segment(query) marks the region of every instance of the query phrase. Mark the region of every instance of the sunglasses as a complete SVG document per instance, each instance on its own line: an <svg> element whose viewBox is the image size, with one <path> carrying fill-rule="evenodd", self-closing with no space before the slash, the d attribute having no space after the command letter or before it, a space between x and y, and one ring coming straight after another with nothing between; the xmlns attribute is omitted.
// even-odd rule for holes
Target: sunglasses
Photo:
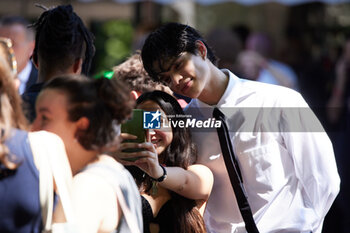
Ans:
<svg viewBox="0 0 350 233"><path fill-rule="evenodd" d="M5 58L11 68L11 69L14 74L17 74L17 62L15 56L14 51L12 47L12 43L11 39L3 37L0 37L0 53L2 49L5 56Z"/></svg>

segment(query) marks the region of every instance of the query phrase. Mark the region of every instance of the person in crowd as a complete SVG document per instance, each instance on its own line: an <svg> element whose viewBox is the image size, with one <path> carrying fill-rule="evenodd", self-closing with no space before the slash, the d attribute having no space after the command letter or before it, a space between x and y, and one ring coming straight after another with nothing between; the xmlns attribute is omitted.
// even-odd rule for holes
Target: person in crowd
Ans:
<svg viewBox="0 0 350 233"><path fill-rule="evenodd" d="M0 219L0 232L23 233L33 232L38 233L42 231L42 216L39 187L39 177L40 165L36 162L39 156L35 154L29 140L29 135L34 133L27 133L28 124L21 108L21 99L16 87L14 78L16 74L9 63L7 55L5 56L0 52L0 128L1 132L0 141ZM68 173L63 176L64 181L71 181L71 175L69 166L63 143L58 136L46 132L41 141L59 146L62 150L57 152L57 161L68 166ZM43 143L43 149L49 151L51 148L47 144Z"/></svg>
<svg viewBox="0 0 350 233"><path fill-rule="evenodd" d="M238 72L245 78L261 82L279 85L298 90L298 79L295 73L292 68L285 64L272 58L273 44L270 37L263 33L253 33L248 37L245 46L247 48L238 55Z"/></svg>
<svg viewBox="0 0 350 233"><path fill-rule="evenodd" d="M17 62L17 66L18 78L20 82L19 89L18 88L19 94L23 94L30 86L36 83L37 79L38 72L37 70L30 60L33 52L35 42L34 39L34 33L33 29L28 27L30 23L22 17L18 16L6 16L0 19L0 37L8 38L12 40L12 45Z"/></svg>
<svg viewBox="0 0 350 233"><path fill-rule="evenodd" d="M240 23L236 24L232 24L230 28L233 33L238 36L238 37L240 41L241 45L245 45L247 40L247 39L251 33L251 30L248 25Z"/></svg>
<svg viewBox="0 0 350 233"><path fill-rule="evenodd" d="M300 94L289 88L241 79L226 69L219 70L215 65L216 57L200 34L192 27L177 23L168 23L149 35L145 42L141 55L145 69L154 80L166 83L174 91L192 98L191 102L185 112L193 117L202 119L212 118L212 112L215 107L225 113L233 149L242 175L243 184L259 232L321 232L324 218L338 193L340 181L330 140L317 119ZM193 138L198 148L197 163L207 165L213 173L215 182L204 215L205 222L209 232L245 232L245 225L235 198L235 194L226 171L217 132L200 131L199 129L193 132Z"/></svg>
<svg viewBox="0 0 350 233"><path fill-rule="evenodd" d="M10 73L14 82L17 91L20 85L20 84L19 80L17 76L17 63L15 55L12 47L12 43L11 39L2 37L0 37L0 56L6 64L6 66L10 68ZM4 72L4 76L6 74L5 70Z"/></svg>
<svg viewBox="0 0 350 233"><path fill-rule="evenodd" d="M36 31L35 40L35 46L33 54L33 62L38 68L38 79L36 84L31 86L22 96L25 104L26 115L31 123L35 117L35 100L41 89L44 84L56 76L64 74L78 74L82 73L86 75L89 73L90 66L95 50L93 43L93 36L84 25L81 19L73 10L72 5L61 5L56 7L45 10L33 25Z"/></svg>
<svg viewBox="0 0 350 233"><path fill-rule="evenodd" d="M171 94L172 92L169 87L165 86L153 81L148 75L146 71L144 70L141 59L140 52L138 51L130 57L124 62L113 68L113 78L122 80L132 91L132 95L135 100L143 93L148 92L155 90L160 90Z"/></svg>
<svg viewBox="0 0 350 233"><path fill-rule="evenodd" d="M208 42L218 58L217 66L220 68L225 68L231 71L235 71L236 67L236 62L237 56L243 47L239 38L234 32L228 29L220 28L212 28L206 36L206 41Z"/></svg>
<svg viewBox="0 0 350 233"><path fill-rule="evenodd" d="M155 90L160 90L168 93L169 94L173 95L173 93L169 87L159 83L152 80L144 69L143 66L140 54L140 51L138 51L134 54L124 62L117 66L113 68L114 73L113 78L119 79L123 81L132 90L131 92L132 96L135 100L143 93ZM178 98L178 101L183 109L187 104L187 103L184 99Z"/></svg>
<svg viewBox="0 0 350 233"><path fill-rule="evenodd" d="M37 116L32 126L33 130L45 130L56 134L61 137L66 147L67 153L74 177L72 191L72 203L78 227L81 232L111 232L117 228L122 232L129 232L131 227L142 229L141 201L137 187L130 173L112 157L108 156L105 152L113 150L119 145L120 124L131 113L134 103L130 98L129 91L116 80L110 80L106 78L92 79L77 75L62 75L53 79L44 86L38 97L36 105ZM116 181L125 195L125 200L138 225L128 226L122 213L112 181ZM55 212L55 218L57 222L64 221L60 212Z"/></svg>
<svg viewBox="0 0 350 233"><path fill-rule="evenodd" d="M343 46L341 54L336 63L335 70L335 78L332 92L327 104L326 115L329 122L334 128L334 132L333 132L335 152L337 158L339 171L342 180L341 187L341 191L337 200L339 207L342 212L341 214L344 220L341 227L344 232L348 231L347 220L350 216L350 212L348 208L349 204L350 183L349 179L350 175L347 165L349 162L349 158L350 148L347 139L349 138L350 132L349 126L350 124L350 51L350 37L347 37Z"/></svg>
<svg viewBox="0 0 350 233"><path fill-rule="evenodd" d="M206 232L205 226L202 216L206 202L209 197L212 188L213 178L211 171L206 166L193 164L197 157L195 145L192 143L189 128L174 127L170 127L163 124L159 129L150 129L146 130L147 142L141 143L122 143L119 149L118 158L123 164L136 166L138 169L131 170L139 186L143 201L144 232L181 232L185 233L194 232ZM137 104L136 108L148 111L158 111L162 114L163 121L169 124L169 120L184 120L184 114L182 109L174 97L162 91L154 91L142 94L137 100ZM145 150L131 153L122 151L131 148L142 148ZM143 157L133 162L122 160L134 157ZM130 135L124 135L124 139L130 137ZM181 117L175 117L181 115Z"/></svg>

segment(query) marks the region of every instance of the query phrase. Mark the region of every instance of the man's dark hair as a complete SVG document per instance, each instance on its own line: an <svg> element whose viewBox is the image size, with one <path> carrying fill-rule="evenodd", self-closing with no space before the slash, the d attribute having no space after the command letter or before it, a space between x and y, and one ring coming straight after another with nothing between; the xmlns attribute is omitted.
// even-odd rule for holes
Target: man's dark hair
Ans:
<svg viewBox="0 0 350 233"><path fill-rule="evenodd" d="M33 29L28 26L30 26L30 22L26 19L20 16L5 16L0 19L0 27L7 27L12 26L17 24L23 26L26 30L26 31L27 40L31 40L30 41L34 40L34 33Z"/></svg>
<svg viewBox="0 0 350 233"><path fill-rule="evenodd" d="M166 72L171 67L164 67L170 62L177 58L181 53L186 52L196 54L197 49L196 44L196 40L202 41L205 45L207 49L207 57L215 66L217 59L211 49L206 43L200 33L190 26L178 23L168 23L159 28L148 36L143 46L141 55L144 66L145 69L152 78L156 81L161 81L158 76L160 72ZM155 67L159 68L159 71L154 70Z"/></svg>
<svg viewBox="0 0 350 233"><path fill-rule="evenodd" d="M45 73L51 72L58 69L64 71L78 59L83 58L82 73L86 75L88 74L93 56L95 52L95 48L93 44L93 36L90 31L86 28L81 19L73 10L72 5L63 5L50 9L48 9L42 13L38 20L32 25L36 29L35 46L33 56L34 63L37 63L40 56L41 66Z"/></svg>

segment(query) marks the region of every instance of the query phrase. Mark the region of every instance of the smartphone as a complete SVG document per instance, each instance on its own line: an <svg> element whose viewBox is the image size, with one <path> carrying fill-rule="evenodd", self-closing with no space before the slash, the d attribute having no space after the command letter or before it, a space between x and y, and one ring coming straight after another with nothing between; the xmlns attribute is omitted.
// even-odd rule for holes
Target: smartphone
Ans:
<svg viewBox="0 0 350 233"><path fill-rule="evenodd" d="M143 127L143 110L141 109L133 109L133 111L132 118L130 119L126 122L121 125L121 132L131 134L137 136L137 139L129 139L122 141L125 142L129 142L142 143L146 141L146 132L144 128ZM124 152L128 152L128 153L141 151L145 149L139 148L129 148L131 149L126 149L122 151ZM123 159L129 161L134 161L140 158L138 157L134 157L136 158L131 158Z"/></svg>

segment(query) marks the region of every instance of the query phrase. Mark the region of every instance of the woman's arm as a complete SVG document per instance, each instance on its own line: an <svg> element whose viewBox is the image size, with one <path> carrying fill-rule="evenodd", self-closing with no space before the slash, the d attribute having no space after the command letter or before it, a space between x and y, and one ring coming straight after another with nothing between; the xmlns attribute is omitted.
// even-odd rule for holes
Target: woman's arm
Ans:
<svg viewBox="0 0 350 233"><path fill-rule="evenodd" d="M187 170L179 167L166 167L167 173L167 178L163 181L158 184L163 187L173 191L187 198L197 200L207 200L211 192L213 184L213 175L210 169L202 164L197 164L189 166Z"/></svg>
<svg viewBox="0 0 350 233"><path fill-rule="evenodd" d="M210 194L213 184L213 175L209 168L203 165L197 164L189 166L187 170L180 167L165 167L167 174L167 178L158 184L161 186L177 193L185 197L196 200L207 200ZM163 170L159 164L158 155L152 143L147 142L142 144L130 143L123 143L120 147L120 151L126 148L144 148L144 151L131 153L126 153L120 152L118 161L122 161L123 165L133 165L138 167L151 177L157 179L163 175ZM134 157L143 157L133 162L123 160L123 158L131 158Z"/></svg>

